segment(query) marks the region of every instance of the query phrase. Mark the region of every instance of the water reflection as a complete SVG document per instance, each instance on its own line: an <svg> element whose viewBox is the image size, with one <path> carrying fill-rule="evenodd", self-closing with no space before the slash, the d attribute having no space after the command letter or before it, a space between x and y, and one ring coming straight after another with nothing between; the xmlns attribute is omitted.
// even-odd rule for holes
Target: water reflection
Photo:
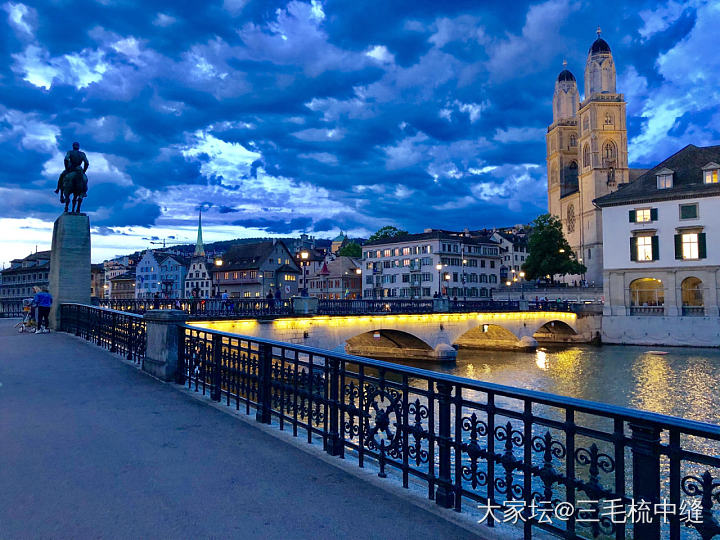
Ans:
<svg viewBox="0 0 720 540"><path fill-rule="evenodd" d="M573 346L566 348L549 348L530 353L460 349L455 364L438 365L419 361L402 362L414 366L458 375L468 378L646 410L714 423L720 422L717 392L720 378L720 349L668 348L665 355L651 353L644 347L622 346Z"/></svg>

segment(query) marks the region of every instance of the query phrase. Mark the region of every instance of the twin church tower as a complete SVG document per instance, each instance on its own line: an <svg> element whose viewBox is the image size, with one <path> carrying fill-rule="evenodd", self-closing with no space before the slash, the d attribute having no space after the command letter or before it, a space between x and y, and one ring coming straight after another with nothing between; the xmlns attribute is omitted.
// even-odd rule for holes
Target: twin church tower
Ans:
<svg viewBox="0 0 720 540"><path fill-rule="evenodd" d="M631 180L627 151L626 106L623 94L616 92L616 70L610 47L601 37L598 28L598 37L591 46L587 58L584 76L584 99L581 103L575 76L565 68L556 79L553 101L553 121L547 132L548 211L561 219L564 233L578 260L587 267L586 280L598 286L602 284L603 256L601 211L593 205L593 200L616 190L618 186Z"/></svg>

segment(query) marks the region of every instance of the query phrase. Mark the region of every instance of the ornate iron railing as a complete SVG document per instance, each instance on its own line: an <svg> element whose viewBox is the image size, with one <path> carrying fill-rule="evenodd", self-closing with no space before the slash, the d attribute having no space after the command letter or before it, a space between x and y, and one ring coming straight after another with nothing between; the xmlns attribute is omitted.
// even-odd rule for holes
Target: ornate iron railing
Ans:
<svg viewBox="0 0 720 540"><path fill-rule="evenodd" d="M480 507L488 526L507 520L519 522L527 539L540 529L564 538L677 539L688 535L708 539L720 535L717 504L720 499L720 426L582 400L476 381L393 364L290 344L182 326L179 382L249 414L254 408L258 422L278 422L280 429L291 429L294 436L320 437L328 454L355 458L361 468L369 458L377 461L381 478L392 468L398 471L406 488L411 477L425 485L428 497L445 507L460 511L468 505Z"/></svg>
<svg viewBox="0 0 720 540"><path fill-rule="evenodd" d="M630 315L639 316L664 316L665 313L664 306L631 306L629 309Z"/></svg>
<svg viewBox="0 0 720 540"><path fill-rule="evenodd" d="M72 333L111 351L123 355L129 360L141 364L145 358L146 342L146 327L145 320L141 315L80 304L61 304L60 309L60 315L61 331Z"/></svg>
<svg viewBox="0 0 720 540"><path fill-rule="evenodd" d="M291 300L243 299L232 298L227 300L217 299L175 299L155 300L151 299L145 300L138 299L122 300L100 300L99 305L111 309L139 314L143 314L147 311L153 309L178 309L186 312L192 318L229 318L243 316L259 316L286 315L292 313Z"/></svg>
<svg viewBox="0 0 720 540"><path fill-rule="evenodd" d="M385 313L433 313L433 300L373 299L341 300L329 300L321 299L318 303L318 313L326 315Z"/></svg>
<svg viewBox="0 0 720 540"><path fill-rule="evenodd" d="M6 299L4 300L0 300L0 318L15 318L24 316L23 305L22 299Z"/></svg>

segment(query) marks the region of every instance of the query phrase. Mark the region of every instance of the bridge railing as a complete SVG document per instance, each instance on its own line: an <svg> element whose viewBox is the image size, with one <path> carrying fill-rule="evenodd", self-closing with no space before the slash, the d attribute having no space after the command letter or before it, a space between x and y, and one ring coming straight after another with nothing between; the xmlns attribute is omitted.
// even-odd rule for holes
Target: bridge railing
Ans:
<svg viewBox="0 0 720 540"><path fill-rule="evenodd" d="M139 364L144 360L146 347L146 324L142 315L80 304L61 304L60 311L61 331L72 333L111 351L124 355L127 359Z"/></svg>
<svg viewBox="0 0 720 540"><path fill-rule="evenodd" d="M5 299L0 301L0 318L15 318L24 316L23 303L22 299Z"/></svg>
<svg viewBox="0 0 720 540"><path fill-rule="evenodd" d="M458 510L479 508L485 525L492 526L499 521L516 521L529 539L539 530L565 538L633 538L646 540L702 536L703 540L720 535L718 508L720 488L720 426L647 412L483 382L318 349L187 326L181 326L179 383L250 414L253 409L259 422L274 423L311 443L319 437L328 453L354 460L361 466L370 459L378 463L380 478L395 470L404 487L420 482L437 505Z"/></svg>
<svg viewBox="0 0 720 540"><path fill-rule="evenodd" d="M427 300L379 299L336 300L318 299L317 313L324 315L351 315L392 313L405 314L443 312L474 312L517 311L522 309L552 311L572 311L572 303L549 301L545 302L528 302L524 304L518 300L499 300L495 299L473 300L445 300L444 304L432 299ZM221 318L292 315L293 311L293 299L274 300L244 299L212 299L144 300L140 299L118 300L99 300L100 306L120 311L142 314L151 309L178 309L186 312L190 318Z"/></svg>
<svg viewBox="0 0 720 540"><path fill-rule="evenodd" d="M292 314L292 305L290 300L244 299L233 298L228 300L216 299L169 299L159 300L147 299L107 300L103 299L98 302L100 306L115 310L141 314L153 309L175 309L185 311L192 318L205 318L214 317L221 318L245 316L262 316L283 315Z"/></svg>

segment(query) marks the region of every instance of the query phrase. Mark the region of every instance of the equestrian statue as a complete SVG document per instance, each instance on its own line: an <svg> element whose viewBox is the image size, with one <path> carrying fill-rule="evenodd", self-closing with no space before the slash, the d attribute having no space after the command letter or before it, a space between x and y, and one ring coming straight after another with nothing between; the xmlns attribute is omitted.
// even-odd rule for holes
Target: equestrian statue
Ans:
<svg viewBox="0 0 720 540"><path fill-rule="evenodd" d="M71 213L80 213L80 207L83 200L87 195L88 180L85 174L89 166L88 160L84 152L80 151L80 147L78 142L74 142L71 150L66 153L64 160L64 171L60 174L55 192L60 194L60 202L65 204L64 212L68 212L69 205L72 197L72 206Z"/></svg>

